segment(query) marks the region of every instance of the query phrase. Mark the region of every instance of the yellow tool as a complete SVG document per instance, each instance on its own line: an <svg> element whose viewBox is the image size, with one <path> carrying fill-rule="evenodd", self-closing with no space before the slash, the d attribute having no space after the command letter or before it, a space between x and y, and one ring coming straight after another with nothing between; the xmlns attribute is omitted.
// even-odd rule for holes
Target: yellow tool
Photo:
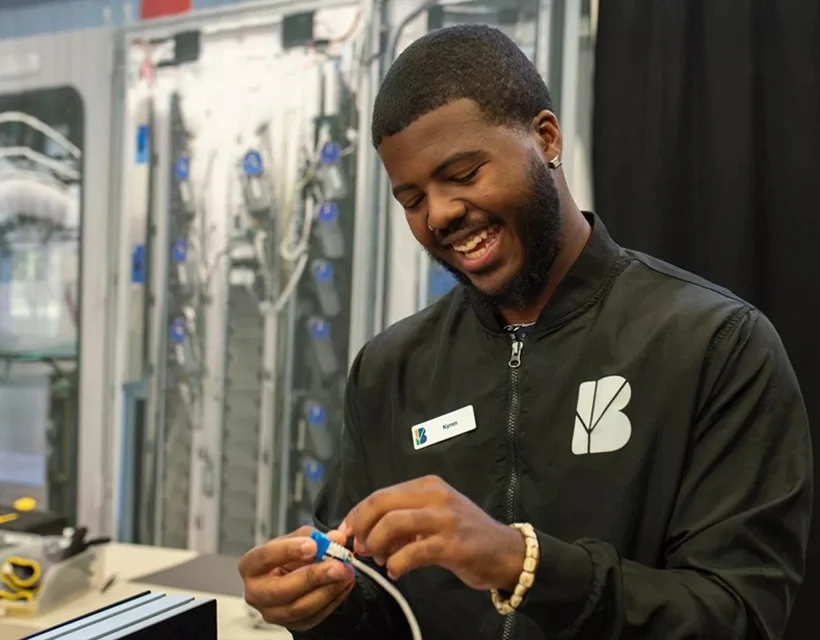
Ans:
<svg viewBox="0 0 820 640"><path fill-rule="evenodd" d="M6 524L14 521L18 519L19 517L17 513L10 513L6 514L0 514L0 525Z"/></svg>
<svg viewBox="0 0 820 640"><path fill-rule="evenodd" d="M19 512L26 512L33 511L37 506L37 502L34 498L28 497L22 497L14 501L13 507Z"/></svg>
<svg viewBox="0 0 820 640"><path fill-rule="evenodd" d="M22 601L23 600L29 602L33 601L34 597L34 592L28 591L11 592L2 590L0 590L0 600Z"/></svg>
<svg viewBox="0 0 820 640"><path fill-rule="evenodd" d="M0 570L0 579L5 586L13 592L29 592L37 589L42 575L42 568L38 561L29 558L13 557L6 558Z"/></svg>

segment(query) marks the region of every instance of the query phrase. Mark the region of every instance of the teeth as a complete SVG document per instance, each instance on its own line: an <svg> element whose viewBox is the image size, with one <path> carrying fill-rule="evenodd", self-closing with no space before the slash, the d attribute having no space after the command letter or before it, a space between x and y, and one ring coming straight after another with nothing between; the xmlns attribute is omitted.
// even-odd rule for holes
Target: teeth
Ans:
<svg viewBox="0 0 820 640"><path fill-rule="evenodd" d="M489 252L489 247L485 246L471 252L468 252L464 255L470 260L475 260L481 258L488 250Z"/></svg>
<svg viewBox="0 0 820 640"><path fill-rule="evenodd" d="M479 243L488 238L488 234L487 230L483 230L478 232L470 237L463 243L453 245L453 247L456 251L467 254L473 250Z"/></svg>

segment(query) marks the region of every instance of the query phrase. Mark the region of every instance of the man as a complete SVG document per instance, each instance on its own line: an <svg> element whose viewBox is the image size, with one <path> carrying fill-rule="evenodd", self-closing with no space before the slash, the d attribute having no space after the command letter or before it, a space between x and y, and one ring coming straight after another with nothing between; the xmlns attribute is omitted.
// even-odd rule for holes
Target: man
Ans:
<svg viewBox="0 0 820 640"><path fill-rule="evenodd" d="M415 238L462 282L449 296L377 336L359 354L349 375L341 461L317 504L317 524L339 543L352 536L357 552L385 570L412 605L425 639L764 639L780 639L802 578L810 517L812 464L808 424L797 381L775 330L758 310L717 286L650 257L618 247L597 217L578 210L561 171L562 136L544 82L515 44L493 28L462 26L437 31L411 44L388 72L374 106L372 137ZM305 528L250 551L240 565L249 603L299 638L406 638L408 625L386 592L335 560L310 563L316 549Z"/></svg>

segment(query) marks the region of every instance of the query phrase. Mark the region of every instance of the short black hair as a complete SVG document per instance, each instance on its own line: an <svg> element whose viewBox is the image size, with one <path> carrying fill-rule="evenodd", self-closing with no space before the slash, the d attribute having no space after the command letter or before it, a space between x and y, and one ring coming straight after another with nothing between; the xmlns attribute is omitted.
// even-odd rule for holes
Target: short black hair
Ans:
<svg viewBox="0 0 820 640"><path fill-rule="evenodd" d="M384 138L400 132L419 118L440 107L460 99L470 99L477 103L485 116L498 125L527 125L542 110L552 110L552 102L547 86L532 63L518 46L500 30L484 25L459 25L433 31L410 44L397 58L386 74L375 101L371 128L372 142L377 148Z"/></svg>

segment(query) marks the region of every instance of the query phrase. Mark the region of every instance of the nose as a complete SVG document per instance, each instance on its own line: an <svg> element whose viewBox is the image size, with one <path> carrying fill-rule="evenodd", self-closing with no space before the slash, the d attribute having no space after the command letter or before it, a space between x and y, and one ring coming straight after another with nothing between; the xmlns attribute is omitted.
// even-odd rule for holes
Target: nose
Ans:
<svg viewBox="0 0 820 640"><path fill-rule="evenodd" d="M428 194L428 217L427 222L428 228L432 231L443 231L447 229L456 221L462 218L466 215L466 208L464 204L457 200L443 196L432 196Z"/></svg>

